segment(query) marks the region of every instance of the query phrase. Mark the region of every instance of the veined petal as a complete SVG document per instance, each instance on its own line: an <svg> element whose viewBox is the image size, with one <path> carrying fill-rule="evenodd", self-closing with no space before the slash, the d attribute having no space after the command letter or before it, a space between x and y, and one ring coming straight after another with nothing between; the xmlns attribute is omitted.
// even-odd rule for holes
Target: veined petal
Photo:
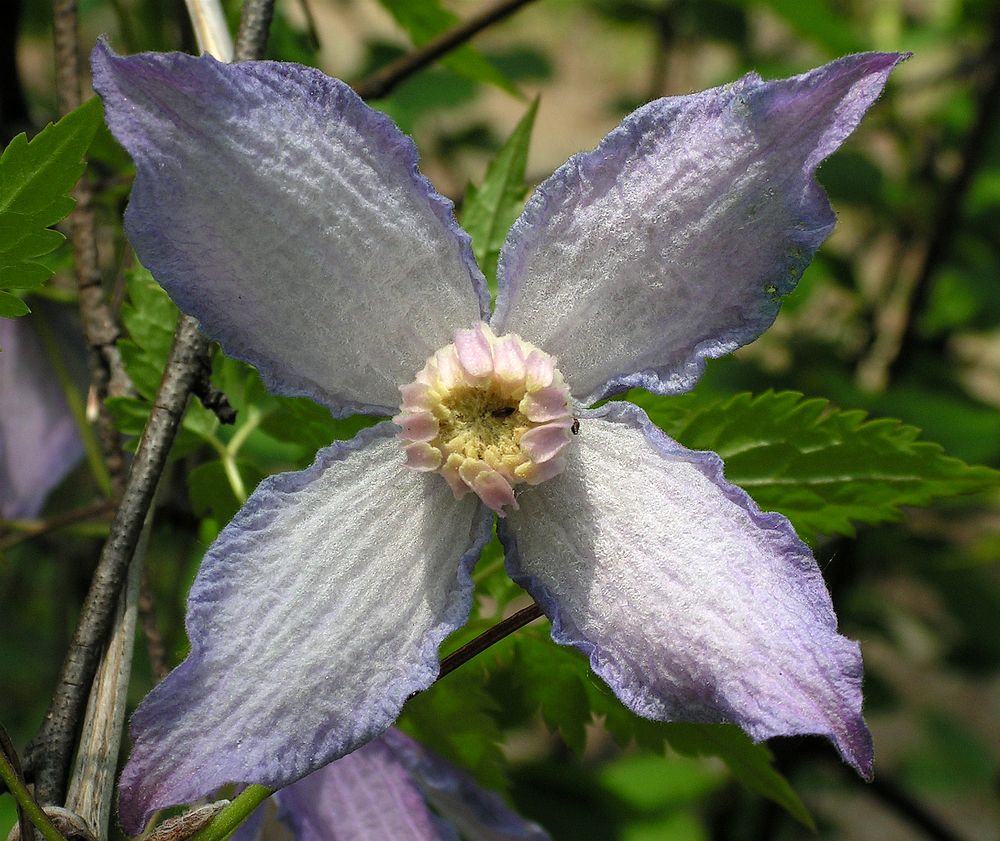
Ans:
<svg viewBox="0 0 1000 841"><path fill-rule="evenodd" d="M511 575L536 598L553 621L553 639L586 652L593 668L634 712L656 720L735 721L756 741L777 735L818 734L831 738L845 760L867 778L872 772L871 738L861 716L861 659L858 644L838 635L832 606L816 561L781 514L761 512L744 492L724 480L721 460L712 453L688 451L661 433L635 405L611 402L586 418L562 474L519 495L520 508L499 524Z"/></svg>
<svg viewBox="0 0 1000 841"><path fill-rule="evenodd" d="M399 730L392 727L381 737L380 742L390 749L396 758L411 775L430 803L470 841L548 841L549 835L539 826L526 820L511 810L496 793L483 789L467 773L445 761Z"/></svg>
<svg viewBox="0 0 1000 841"><path fill-rule="evenodd" d="M38 321L49 308L34 302L37 312L17 319L0 318L0 517L7 519L33 517L39 513L47 496L75 466L83 454L83 448L74 420L46 349L36 333Z"/></svg>
<svg viewBox="0 0 1000 841"><path fill-rule="evenodd" d="M152 810L198 798L228 781L282 787L362 745L391 724L409 695L429 685L438 673L437 648L446 635L466 621L472 588L469 572L490 536L492 517L473 495L458 501L439 477L405 469L392 423L383 423L320 452L314 465L301 473L273 476L263 482L208 552L189 597L187 626L193 649L186 661L148 695L132 718L133 751L120 780L120 819L125 830L136 835Z"/></svg>
<svg viewBox="0 0 1000 841"><path fill-rule="evenodd" d="M452 206L418 173L416 148L387 117L367 107L348 86L311 68L279 62L220 63L208 56L196 57L177 53L118 57L101 41L93 52L94 87L103 98L109 127L136 162L136 178L126 216L126 230L138 256L183 310L200 319L205 331L231 354L256 365L272 391L313 397L341 413L360 410L392 415L398 400L397 385L409 381L430 354L450 341L455 326L479 320L488 304L485 282L473 259L469 239L453 219Z"/></svg>
<svg viewBox="0 0 1000 841"><path fill-rule="evenodd" d="M662 394L688 390L702 373L705 359L720 356L756 338L775 320L781 297L790 292L835 222L831 207L814 177L816 167L844 141L882 90L891 70L905 56L869 53L846 57L800 76L768 83L753 73L733 84L692 95L659 99L634 112L593 151L574 156L537 189L504 244L498 267L500 291L491 324L496 333L514 332L556 356L575 397L585 404L636 385Z"/></svg>

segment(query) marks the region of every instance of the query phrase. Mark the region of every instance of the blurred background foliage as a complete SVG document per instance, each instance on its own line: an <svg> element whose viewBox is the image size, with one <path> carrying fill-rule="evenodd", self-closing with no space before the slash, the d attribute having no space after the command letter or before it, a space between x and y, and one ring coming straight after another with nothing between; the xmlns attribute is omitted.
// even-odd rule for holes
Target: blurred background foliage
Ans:
<svg viewBox="0 0 1000 841"><path fill-rule="evenodd" d="M473 205L496 153L519 178L503 185L502 217L571 153L593 147L629 110L652 98L704 89L754 69L766 77L790 76L848 52L876 49L914 51L856 134L819 172L840 222L765 337L731 357L711 363L695 394L671 406L635 394L664 427L692 445L721 436L711 418L730 416L735 393L792 390L916 426L952 454L973 463L1000 466L1000 14L994 0L539 0L375 103L417 139L424 171L473 227L482 223ZM834 839L994 839L1000 818L1000 507L995 493L956 497L926 509L852 511L842 525L795 519L816 550L846 635L861 641L866 663L866 715L876 739L876 783L868 786L841 765L830 745L814 739L775 740L775 766L736 733L652 725L628 715L574 653L548 644L544 622L526 628L410 702L402 726L506 795L560 839L670 840L802 838L813 820L819 837ZM232 427L194 404L160 490L147 562L147 611L129 696L134 704L149 690L157 669L178 664L185 654L184 599L206 546L264 474L309 464L317 447L353 434L366 420L333 421L309 402L268 396L252 369L217 355L212 378L239 413ZM107 524L99 517L33 536L30 523L6 523L0 534L0 718L22 747L39 725ZM279 0L269 56L308 63L347 80L360 79L481 6L470 0ZM97 179L102 261L110 292L127 331L121 347L138 396L116 399L114 413L125 434L140 432L173 329L173 305L131 257L119 224L131 177L131 163L103 127L91 150L91 174ZM18 131L35 132L55 116L50 5L42 0L8 0L0 5L0 118L4 144ZM195 49L181 0L81 0L84 45L105 33L118 51ZM450 648L527 602L502 573L496 544L480 563L478 613ZM98 495L95 481L81 464L50 499L41 520L87 505ZM44 259L57 275L38 295L64 302L73 300L71 253L66 245ZM476 240L486 266L506 227ZM0 798L0 833L15 822L10 798ZM816 403L818 418L834 411Z"/></svg>

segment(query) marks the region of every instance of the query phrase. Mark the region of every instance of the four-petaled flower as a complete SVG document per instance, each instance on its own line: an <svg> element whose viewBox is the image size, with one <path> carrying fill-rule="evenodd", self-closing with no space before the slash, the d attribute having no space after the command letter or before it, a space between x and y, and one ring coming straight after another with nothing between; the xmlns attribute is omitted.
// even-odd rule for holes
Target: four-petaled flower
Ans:
<svg viewBox="0 0 1000 841"><path fill-rule="evenodd" d="M737 722L754 739L801 733L824 734L863 776L871 774L871 740L861 716L860 648L841 636L817 563L783 516L761 512L743 491L726 482L717 455L687 450L660 433L634 404L595 402L636 385L667 395L691 389L708 359L730 352L765 331L835 220L814 172L856 126L902 55L856 54L786 81L764 82L755 74L704 93L654 101L630 115L594 151L574 156L537 189L502 247L496 309L449 203L417 172L415 147L386 117L366 107L347 86L310 68L267 61L229 65L177 53L117 57L102 43L93 54L95 86L105 101L108 124L137 163L126 228L138 256L173 297L230 354L255 364L273 391L313 397L336 413L395 414L399 426L387 421L321 451L309 470L265 479L208 552L188 600L189 657L145 699L132 720L133 752L121 780L120 817L132 833L154 809L202 796L228 780L284 786L369 741L392 724L409 694L427 687L437 675L437 646L469 615L472 569L498 512L509 573L543 605L557 642L577 646L626 705L647 718Z"/></svg>

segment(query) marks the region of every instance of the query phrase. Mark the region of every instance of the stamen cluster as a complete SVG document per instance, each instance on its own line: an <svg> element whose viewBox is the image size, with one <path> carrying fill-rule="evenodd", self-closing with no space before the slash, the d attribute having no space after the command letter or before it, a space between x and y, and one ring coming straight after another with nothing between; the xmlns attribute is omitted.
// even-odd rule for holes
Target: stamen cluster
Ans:
<svg viewBox="0 0 1000 841"><path fill-rule="evenodd" d="M552 357L513 333L497 338L487 324L481 323L468 330L456 330L455 340L432 355L412 383L400 387L402 398L400 413L392 419L402 429L398 437L405 443L406 465L414 470L441 472L457 498L474 491L489 508L504 516L503 506L518 507L512 487L519 483L538 484L560 473L566 464L562 452L569 441L574 421L570 408L570 393Z"/></svg>

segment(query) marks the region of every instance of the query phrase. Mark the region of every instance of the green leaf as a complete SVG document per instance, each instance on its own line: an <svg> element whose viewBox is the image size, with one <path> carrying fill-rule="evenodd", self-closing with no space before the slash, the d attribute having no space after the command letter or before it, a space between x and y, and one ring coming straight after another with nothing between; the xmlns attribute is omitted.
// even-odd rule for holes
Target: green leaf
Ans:
<svg viewBox="0 0 1000 841"><path fill-rule="evenodd" d="M3 290L35 288L45 282L53 274L49 268L32 260L57 248L63 240L62 235L47 228L62 220L72 209L75 203L67 195L85 170L83 158L101 121L101 107L98 99L94 98L44 129L29 142L23 133L13 139L0 156L0 315L8 317L26 314L28 308Z"/></svg>
<svg viewBox="0 0 1000 841"><path fill-rule="evenodd" d="M454 672L438 683L408 700L398 724L401 728L446 759L470 771L481 784L494 790L503 791L508 787L505 761L499 746L503 736L496 719L497 704L484 687L481 670L467 667Z"/></svg>
<svg viewBox="0 0 1000 841"><path fill-rule="evenodd" d="M899 519L901 506L925 506L936 498L981 491L1000 486L1000 472L983 466L972 466L946 454L941 445L919 440L920 430L892 419L869 419L865 411L836 409L826 399L805 397L799 392L768 392L756 397L747 393L706 402L695 394L666 398L633 389L627 397L645 409L654 423L689 448L714 451L724 459L726 478L748 491L762 509L779 511L790 519L803 540L815 542L821 534L853 535L855 523L871 524Z"/></svg>
<svg viewBox="0 0 1000 841"><path fill-rule="evenodd" d="M11 318L23 316L31 311L24 302L19 298L4 291L0 291L0 316Z"/></svg>
<svg viewBox="0 0 1000 841"><path fill-rule="evenodd" d="M200 517L211 516L221 524L228 523L243 504L244 500L237 496L223 463L218 459L199 465L189 473L187 479L190 500L195 514ZM244 491L248 496L265 476L256 466L244 461L237 461L235 467L243 484Z"/></svg>
<svg viewBox="0 0 1000 841"><path fill-rule="evenodd" d="M663 726L667 742L674 751L688 757L713 756L721 758L736 778L747 788L775 802L806 827L815 831L814 820L785 777L773 767L773 756L764 744L755 744L738 726L727 724L706 724L671 722Z"/></svg>
<svg viewBox="0 0 1000 841"><path fill-rule="evenodd" d="M459 21L458 17L441 6L438 0L380 0L381 6L385 7L418 47L452 27ZM439 60L452 71L475 81L494 85L517 95L517 88L492 62L469 44L462 44L449 52Z"/></svg>
<svg viewBox="0 0 1000 841"><path fill-rule="evenodd" d="M753 743L738 727L731 725L664 723L640 718L623 706L608 687L591 673L588 660L575 648L557 645L543 638L538 628L524 628L516 635L513 677L525 698L538 707L547 724L559 732L573 750L583 751L582 731L594 717L603 718L605 726L619 744L625 745L633 740L649 751L661 751L665 745L685 757L716 756L722 759L736 778L749 789L777 803L806 826L813 827L812 818L787 781L773 766L773 758L766 745Z"/></svg>
<svg viewBox="0 0 1000 841"><path fill-rule="evenodd" d="M496 273L498 256L508 231L522 209L527 187L524 182L528 151L538 103L536 98L488 168L482 184L477 188L469 184L462 207L461 222L472 238L474 254L494 293L496 289Z"/></svg>
<svg viewBox="0 0 1000 841"><path fill-rule="evenodd" d="M336 440L349 440L360 430L378 423L381 418L365 415L356 415L341 419L334 418L328 409L307 398L273 397L276 404L260 425L262 430L279 441L300 445L310 462L317 450L327 446Z"/></svg>
<svg viewBox="0 0 1000 841"><path fill-rule="evenodd" d="M128 300L122 307L122 321L129 335L129 339L120 340L119 346L126 369L138 392L148 401L154 398L167 360L177 322L179 311L147 269L138 265L126 273Z"/></svg>

